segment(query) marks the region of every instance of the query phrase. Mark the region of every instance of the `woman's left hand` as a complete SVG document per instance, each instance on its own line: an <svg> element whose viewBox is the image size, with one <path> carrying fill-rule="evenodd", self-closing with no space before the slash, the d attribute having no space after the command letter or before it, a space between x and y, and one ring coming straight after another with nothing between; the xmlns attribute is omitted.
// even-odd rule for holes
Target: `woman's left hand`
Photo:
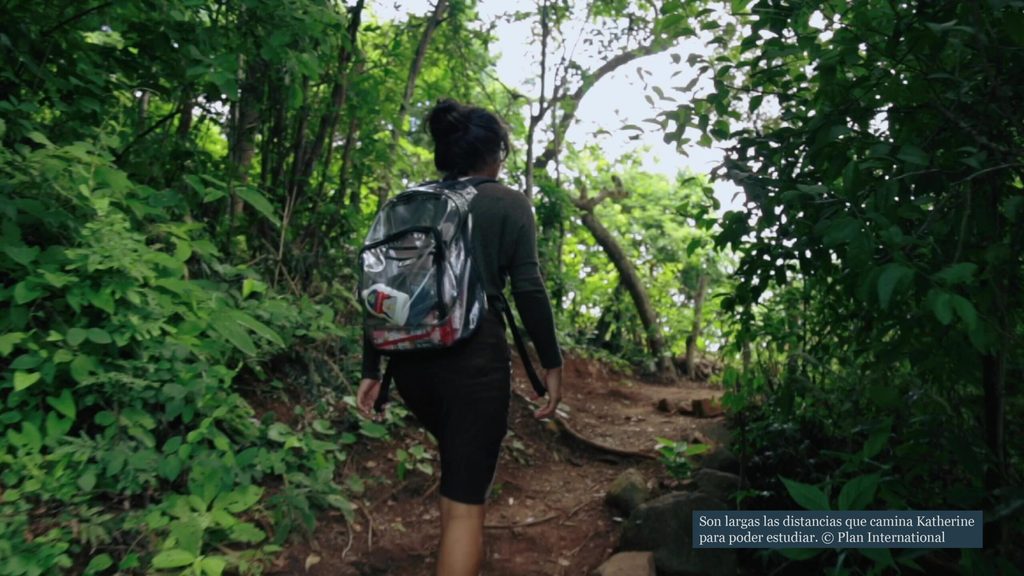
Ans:
<svg viewBox="0 0 1024 576"><path fill-rule="evenodd" d="M546 418L554 415L561 398L562 367L546 370L544 378L547 389L547 403L540 409L534 413L535 418L540 419Z"/></svg>
<svg viewBox="0 0 1024 576"><path fill-rule="evenodd" d="M379 379L363 378L360 382L357 393L357 404L366 417L370 418L374 418L374 405L380 392L381 381Z"/></svg>

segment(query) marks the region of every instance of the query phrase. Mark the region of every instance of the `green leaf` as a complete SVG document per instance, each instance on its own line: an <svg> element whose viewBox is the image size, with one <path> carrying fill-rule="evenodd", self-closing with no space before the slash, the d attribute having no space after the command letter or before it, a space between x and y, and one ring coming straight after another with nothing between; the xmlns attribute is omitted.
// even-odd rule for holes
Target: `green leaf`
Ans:
<svg viewBox="0 0 1024 576"><path fill-rule="evenodd" d="M973 327L970 327L968 332L969 338L973 347L984 354L992 354L998 343L998 337L994 329L988 323L978 320Z"/></svg>
<svg viewBox="0 0 1024 576"><path fill-rule="evenodd" d="M34 353L22 354L10 364L9 369L20 370L31 370L36 368L44 361L41 357Z"/></svg>
<svg viewBox="0 0 1024 576"><path fill-rule="evenodd" d="M828 499L824 493L820 489L815 486L803 483L780 476L790 495L797 504L808 510L830 510Z"/></svg>
<svg viewBox="0 0 1024 576"><path fill-rule="evenodd" d="M132 568L138 568L141 564L137 553L130 553L122 558L118 565L119 569L124 572L130 572Z"/></svg>
<svg viewBox="0 0 1024 576"><path fill-rule="evenodd" d="M265 293L267 288L267 284L261 281L248 278L243 280L242 289L242 295L243 299L254 293Z"/></svg>
<svg viewBox="0 0 1024 576"><path fill-rule="evenodd" d="M35 287L30 280L23 280L16 285L14 291L14 298L16 303L20 305L25 304L34 300L45 293L44 291Z"/></svg>
<svg viewBox="0 0 1024 576"><path fill-rule="evenodd" d="M256 189L245 187L239 187L234 190L237 195L277 226L280 226L280 221L269 201Z"/></svg>
<svg viewBox="0 0 1024 576"><path fill-rule="evenodd" d="M88 336L88 331L84 329L75 327L68 330L65 336L68 343L73 346L79 346Z"/></svg>
<svg viewBox="0 0 1024 576"><path fill-rule="evenodd" d="M949 284L960 284L969 282L973 277L978 267L977 264L966 262L952 265L935 275L936 279Z"/></svg>
<svg viewBox="0 0 1024 576"><path fill-rule="evenodd" d="M94 422L101 426L110 426L114 424L117 420L117 415L113 412L106 410L104 410L97 413L94 417Z"/></svg>
<svg viewBox="0 0 1024 576"><path fill-rule="evenodd" d="M70 430L73 424L73 420L69 418L61 418L56 411L51 411L46 414L45 427L46 435L47 439L59 439L64 437Z"/></svg>
<svg viewBox="0 0 1024 576"><path fill-rule="evenodd" d="M891 433L891 420L881 428L872 433L865 442L862 452L863 458L868 459L873 458L879 454L885 446Z"/></svg>
<svg viewBox="0 0 1024 576"><path fill-rule="evenodd" d="M25 138L26 137L36 143L44 146L45 147L54 147L53 143L44 135L37 131L32 131L25 134Z"/></svg>
<svg viewBox="0 0 1024 576"><path fill-rule="evenodd" d="M229 531L229 536L232 540L237 542L254 544L263 541L266 537L266 533L251 523L245 522L240 522L232 527Z"/></svg>
<svg viewBox="0 0 1024 576"><path fill-rule="evenodd" d="M977 312L973 304L961 296L953 294L950 299L953 308L967 326L969 330L974 330L977 324Z"/></svg>
<svg viewBox="0 0 1024 576"><path fill-rule="evenodd" d="M105 289L97 292L90 291L87 295L90 303L94 306L110 314L113 314L115 310L115 304L112 292L110 289Z"/></svg>
<svg viewBox="0 0 1024 576"><path fill-rule="evenodd" d="M706 444L701 444L691 444L685 447L684 455L689 456L699 455L707 452L710 450L710 446Z"/></svg>
<svg viewBox="0 0 1024 576"><path fill-rule="evenodd" d="M351 518L355 510L355 508L350 501L339 494L330 494L326 499L328 504L342 512L347 517Z"/></svg>
<svg viewBox="0 0 1024 576"><path fill-rule="evenodd" d="M13 260L18 263L26 266L32 263L36 258L40 252L40 248L33 246L8 246L4 248L4 252Z"/></svg>
<svg viewBox="0 0 1024 576"><path fill-rule="evenodd" d="M861 221L847 217L842 217L835 220L829 221L824 221L818 225L819 229L823 227L824 231L823 242L825 246L830 248L849 243L860 231L863 224ZM798 194L807 194L802 190L798 190Z"/></svg>
<svg viewBox="0 0 1024 576"><path fill-rule="evenodd" d="M209 576L221 576L227 565L227 561L224 557L216 556L209 556L203 558L200 563L200 566L203 573Z"/></svg>
<svg viewBox="0 0 1024 576"><path fill-rule="evenodd" d="M838 505L840 510L863 510L873 501L880 477L878 473L874 473L856 477L852 479L843 486L838 497Z"/></svg>
<svg viewBox="0 0 1024 576"><path fill-rule="evenodd" d="M191 258L193 251L189 243L178 238L174 239L175 246L174 255L173 254L174 259L180 262L186 262Z"/></svg>
<svg viewBox="0 0 1024 576"><path fill-rule="evenodd" d="M204 196L206 192L203 184L201 179L197 176L192 174L183 175L183 179L197 192L202 196Z"/></svg>
<svg viewBox="0 0 1024 576"><path fill-rule="evenodd" d="M932 289L927 296L927 302L938 320L944 325L949 325L953 318L952 295L948 292Z"/></svg>
<svg viewBox="0 0 1024 576"><path fill-rule="evenodd" d="M656 22L654 30L656 34L664 34L670 36L677 36L677 30L686 25L687 19L684 14L675 13L671 13Z"/></svg>
<svg viewBox="0 0 1024 576"><path fill-rule="evenodd" d="M69 366L71 377L80 384L84 384L88 378L96 369L96 360L90 356L83 355L75 358Z"/></svg>
<svg viewBox="0 0 1024 576"><path fill-rule="evenodd" d="M294 435L291 429L285 424L277 422L269 426L267 430L267 438L273 441L282 443Z"/></svg>
<svg viewBox="0 0 1024 576"><path fill-rule="evenodd" d="M278 346L283 348L285 344L282 338L272 329L266 325L245 313L237 311L230 314L235 321L263 337L274 343Z"/></svg>
<svg viewBox="0 0 1024 576"><path fill-rule="evenodd" d="M71 393L68 389L64 389L58 397L47 397L47 403L59 412L70 419L74 420L77 412L75 403Z"/></svg>
<svg viewBox="0 0 1024 576"><path fill-rule="evenodd" d="M257 355L257 350L251 338L241 326L236 319L229 315L219 314L215 314L211 319L211 323L214 329L224 338L241 351L248 355Z"/></svg>
<svg viewBox="0 0 1024 576"><path fill-rule="evenodd" d="M69 365L70 374L75 381L81 384L85 383L91 374L96 368L96 362L93 357L86 355L79 355Z"/></svg>
<svg viewBox="0 0 1024 576"><path fill-rule="evenodd" d="M82 491L87 492L91 491L95 486L97 482L97 477L95 471L90 468L78 477L76 482L78 486Z"/></svg>
<svg viewBox="0 0 1024 576"><path fill-rule="evenodd" d="M86 565L85 574L88 575L95 574L106 570L113 565L113 560L109 554L101 554L92 558L87 566Z"/></svg>
<svg viewBox="0 0 1024 576"><path fill-rule="evenodd" d="M152 568L159 569L180 568L191 564L197 557L187 550L175 549L162 551L154 557L152 561Z"/></svg>
<svg viewBox="0 0 1024 576"><path fill-rule="evenodd" d="M927 166L929 163L929 156L923 150L916 146L907 144L901 147L900 151L897 155L897 158L909 164L912 164L920 166Z"/></svg>
<svg viewBox="0 0 1024 576"><path fill-rule="evenodd" d="M879 278L878 285L878 294L881 307L884 309L888 308L893 293L898 284L909 280L913 278L913 270L907 266L897 263L890 263L885 266Z"/></svg>
<svg viewBox="0 0 1024 576"><path fill-rule="evenodd" d="M219 495L214 503L214 507L224 508L230 512L237 514L249 509L259 501L263 494L263 488L253 485L248 485L243 488Z"/></svg>
<svg viewBox="0 0 1024 576"><path fill-rule="evenodd" d="M360 420L360 432L367 437L379 439L387 436L387 428L380 424L366 420Z"/></svg>
<svg viewBox="0 0 1024 576"><path fill-rule="evenodd" d="M87 332L88 339L93 342L99 344L108 344L112 342L112 338L108 332L99 328L90 328Z"/></svg>
<svg viewBox="0 0 1024 576"><path fill-rule="evenodd" d="M181 472L182 468L182 460L177 456L172 454L163 458L158 466L158 472L160 476L169 481L175 481Z"/></svg>
<svg viewBox="0 0 1024 576"><path fill-rule="evenodd" d="M33 423L25 420L22 424L20 434L20 442L15 442L34 452L38 452L42 446L42 436L38 427Z"/></svg>
<svg viewBox="0 0 1024 576"><path fill-rule="evenodd" d="M7 357L13 350L15 345L25 340L26 334L22 332L11 332L0 335L0 357Z"/></svg>
<svg viewBox="0 0 1024 576"><path fill-rule="evenodd" d="M210 517L220 528L229 529L234 525L238 524L239 520L223 508L213 507L210 512Z"/></svg>
<svg viewBox="0 0 1024 576"><path fill-rule="evenodd" d="M40 373L34 372L16 371L14 375L14 391L20 391L25 389L36 383L41 377Z"/></svg>

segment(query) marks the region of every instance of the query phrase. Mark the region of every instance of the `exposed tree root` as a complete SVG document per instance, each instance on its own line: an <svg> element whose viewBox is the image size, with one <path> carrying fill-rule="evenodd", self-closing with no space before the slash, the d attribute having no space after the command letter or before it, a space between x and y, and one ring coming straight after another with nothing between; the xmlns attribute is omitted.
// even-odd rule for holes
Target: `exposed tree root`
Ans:
<svg viewBox="0 0 1024 576"><path fill-rule="evenodd" d="M485 529L514 529L538 525L549 521L559 517L561 515L556 513L538 519L517 523L498 524L486 523L484 524Z"/></svg>
<svg viewBox="0 0 1024 576"><path fill-rule="evenodd" d="M561 432L571 437L575 440L582 444L599 451L621 457L654 460L658 459L655 455L650 453L617 448L586 437L581 433L576 430L566 421L556 415L552 420ZM528 404L532 406L531 400L526 396L517 390L513 389L516 395L518 396Z"/></svg>

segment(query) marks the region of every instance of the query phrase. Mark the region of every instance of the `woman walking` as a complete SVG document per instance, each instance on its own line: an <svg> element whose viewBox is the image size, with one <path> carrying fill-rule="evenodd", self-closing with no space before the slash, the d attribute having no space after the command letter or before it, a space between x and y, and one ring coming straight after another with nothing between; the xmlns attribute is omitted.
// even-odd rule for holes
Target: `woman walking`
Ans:
<svg viewBox="0 0 1024 576"><path fill-rule="evenodd" d="M473 222L471 248L490 305L485 316L470 339L449 349L395 355L388 365L402 399L421 424L437 439L441 462L440 501L441 538L436 571L437 576L478 576L483 560L484 503L495 473L501 443L506 434L510 399L510 353L505 337L505 326L498 303L508 280L525 328L538 351L548 392L547 403L533 414L539 419L553 415L561 397L562 359L556 340L552 310L539 270L534 219L529 199L520 192L493 181L479 184L469 209ZM467 178L497 179L510 149L509 135L502 121L490 111L445 99L432 110L426 120L435 145L434 163L446 179ZM370 416L381 387L379 353L364 339L363 371L356 402Z"/></svg>

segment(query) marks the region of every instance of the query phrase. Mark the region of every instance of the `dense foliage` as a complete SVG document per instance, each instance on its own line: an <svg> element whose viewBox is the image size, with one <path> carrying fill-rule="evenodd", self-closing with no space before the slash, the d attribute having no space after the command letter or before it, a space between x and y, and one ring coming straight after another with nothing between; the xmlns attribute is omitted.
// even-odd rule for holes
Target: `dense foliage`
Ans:
<svg viewBox="0 0 1024 576"><path fill-rule="evenodd" d="M675 113L683 126L691 124L733 144L721 175L744 187L745 211L725 213L718 241L740 253L737 289L722 302L742 321L738 342L751 348L757 360L738 385L737 403L763 398L757 422L758 443L794 442L788 462L771 462L771 475L801 465L801 475L833 493L849 481L871 487L863 506L928 509L950 506L987 509L986 544L1000 553L987 557L969 551L959 560L965 573L1010 573L1009 542L1021 529L1023 459L1020 445L1024 357L1021 353L1024 189L1021 138L1024 59L1023 12L1021 2L764 2L732 2L734 24L720 29L713 14L702 22L720 48L716 57L694 59L711 86ZM874 555L878 567L892 565L892 557Z"/></svg>
<svg viewBox="0 0 1024 576"><path fill-rule="evenodd" d="M332 508L351 515L364 482L339 471L353 443L383 437L389 427L354 417L348 384L358 376L358 315L353 296L355 251L377 206L404 183L434 177L423 115L442 96L489 106L507 119L516 143L505 177L535 199L544 269L565 345L670 379L703 352L727 366L722 377L752 484L744 506L986 510L986 550L931 557L903 552L795 551L763 557L766 569L803 573L828 567L838 574L955 567L967 574L1013 574L1022 526L1021 384L1024 380L1022 290L1024 3L1014 0L902 2L540 0L484 22L473 0L436 0L424 13L379 20L375 3L308 0L37 2L12 0L0 25L0 566L2 574L261 571L294 533L314 530L317 512ZM720 213L708 175L687 173L670 178L643 172L640 153L607 159L595 145L566 141L580 106L602 79L653 54L672 51L680 78L643 75L652 106L684 93L677 108L650 119L668 143L728 147L726 162L714 177L735 181L745 192L744 210ZM505 23L530 22L535 76L530 95L502 83L489 47ZM399 476L430 465L420 447L399 453ZM705 53L679 54L679 39L706 42ZM676 463L678 439L664 439L662 456ZM299 399L275 412L279 397Z"/></svg>

